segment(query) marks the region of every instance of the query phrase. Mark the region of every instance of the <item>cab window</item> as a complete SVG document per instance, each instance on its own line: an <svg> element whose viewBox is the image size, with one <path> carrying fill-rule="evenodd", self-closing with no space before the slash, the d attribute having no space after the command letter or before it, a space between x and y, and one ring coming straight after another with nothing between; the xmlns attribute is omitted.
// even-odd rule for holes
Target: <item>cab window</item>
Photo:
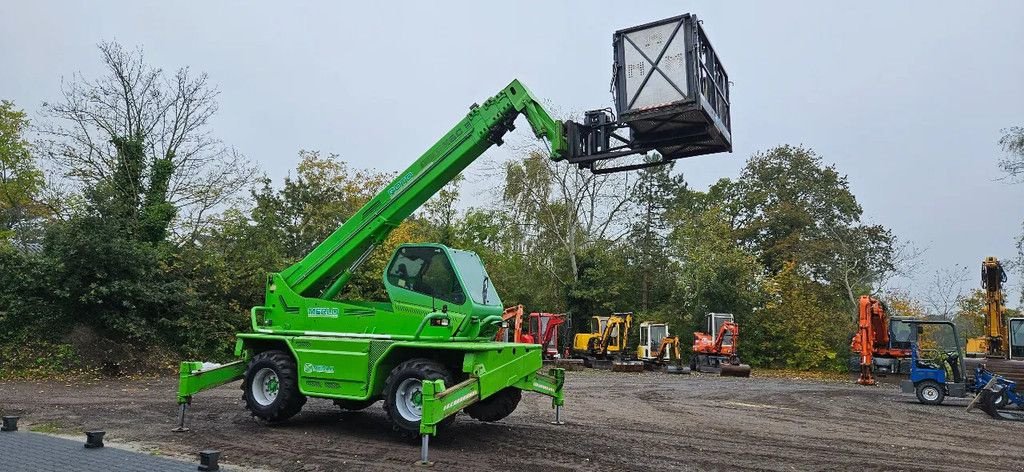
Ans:
<svg viewBox="0 0 1024 472"><path fill-rule="evenodd" d="M401 288L426 295L455 304L463 304L466 299L460 283L450 262L445 252L439 248L431 247L406 247L400 249L392 261L387 271L388 283Z"/></svg>

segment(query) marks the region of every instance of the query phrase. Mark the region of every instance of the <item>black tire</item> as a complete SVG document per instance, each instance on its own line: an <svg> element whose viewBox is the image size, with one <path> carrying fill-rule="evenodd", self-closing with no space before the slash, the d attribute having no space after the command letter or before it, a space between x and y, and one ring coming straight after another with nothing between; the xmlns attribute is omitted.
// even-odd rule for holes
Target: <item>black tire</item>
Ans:
<svg viewBox="0 0 1024 472"><path fill-rule="evenodd" d="M997 394L991 404L997 409L1004 409L1008 405L1009 401L1008 395L1005 390L1001 390L998 395Z"/></svg>
<svg viewBox="0 0 1024 472"><path fill-rule="evenodd" d="M491 422L498 421L505 418L515 410L522 397L522 390L512 387L508 387L491 396L465 408L464 411L471 417L480 421Z"/></svg>
<svg viewBox="0 0 1024 472"><path fill-rule="evenodd" d="M306 402L306 397L299 392L296 363L289 354L278 350L271 350L256 354L250 361L242 384L243 396L247 409L251 411L252 415L268 422L274 423L286 420L298 413ZM256 397L261 395L255 390L262 388L258 383L262 384L261 379L265 379L268 371L273 373L276 378L277 386L276 394L273 399L266 398L265 393L261 401Z"/></svg>
<svg viewBox="0 0 1024 472"><path fill-rule="evenodd" d="M443 365L428 359L418 358L403 362L393 369L387 378L384 385L384 402L383 407L394 432L403 438L418 438L420 422L418 418L408 418L401 413L396 396L398 388L408 379L425 380L443 380L446 388L454 385L452 373ZM437 425L439 430L448 426L455 420L455 414L446 418Z"/></svg>
<svg viewBox="0 0 1024 472"><path fill-rule="evenodd" d="M371 406L377 402L377 399L367 400L342 400L334 400L334 404L340 408L349 411L358 411L363 410Z"/></svg>
<svg viewBox="0 0 1024 472"><path fill-rule="evenodd" d="M917 397L920 403L928 405L939 405L943 402L945 395L944 387L937 382L930 380L926 380L918 383L915 387Z"/></svg>

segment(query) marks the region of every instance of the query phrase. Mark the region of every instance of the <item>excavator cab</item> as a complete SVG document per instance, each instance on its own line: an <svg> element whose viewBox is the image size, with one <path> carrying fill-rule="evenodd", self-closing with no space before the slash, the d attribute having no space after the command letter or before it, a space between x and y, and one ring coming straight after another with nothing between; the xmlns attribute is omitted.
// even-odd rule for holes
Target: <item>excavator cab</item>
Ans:
<svg viewBox="0 0 1024 472"><path fill-rule="evenodd" d="M655 359L662 345L662 341L668 336L668 325L665 323L649 322L642 322L639 327L640 337L640 343L637 349L637 357L642 360L651 360Z"/></svg>
<svg viewBox="0 0 1024 472"><path fill-rule="evenodd" d="M719 334L723 335L722 344L722 353L726 354L730 354L734 352L734 348L733 335L732 331L727 330L724 332L721 331L722 326L729 322L735 322L733 314L727 313L709 313L706 317L708 333L712 335L711 343L717 343Z"/></svg>
<svg viewBox="0 0 1024 472"><path fill-rule="evenodd" d="M1009 340L1009 359L1024 359L1024 318L1012 318L1008 320Z"/></svg>

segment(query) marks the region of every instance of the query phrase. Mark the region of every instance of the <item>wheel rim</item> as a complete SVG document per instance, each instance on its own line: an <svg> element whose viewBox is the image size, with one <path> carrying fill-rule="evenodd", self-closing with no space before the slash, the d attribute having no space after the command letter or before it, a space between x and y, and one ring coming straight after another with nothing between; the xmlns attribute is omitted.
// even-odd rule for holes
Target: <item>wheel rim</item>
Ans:
<svg viewBox="0 0 1024 472"><path fill-rule="evenodd" d="M276 400L280 386L279 379L275 371L270 368L263 368L256 373L253 379L251 386L251 391L253 399L262 406L268 406Z"/></svg>
<svg viewBox="0 0 1024 472"><path fill-rule="evenodd" d="M420 379L412 378L408 378L401 382L396 389L395 396L395 404L399 414L407 421L420 421L422 416L422 383Z"/></svg>
<svg viewBox="0 0 1024 472"><path fill-rule="evenodd" d="M933 401L937 400L939 396L939 392L937 388L928 386L930 387L925 387L922 391L922 397L929 401Z"/></svg>

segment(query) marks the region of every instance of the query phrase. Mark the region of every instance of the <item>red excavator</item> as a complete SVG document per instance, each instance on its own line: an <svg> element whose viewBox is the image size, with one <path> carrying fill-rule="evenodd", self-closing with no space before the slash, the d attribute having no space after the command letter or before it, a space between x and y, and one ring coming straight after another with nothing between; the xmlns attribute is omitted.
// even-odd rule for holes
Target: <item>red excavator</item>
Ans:
<svg viewBox="0 0 1024 472"><path fill-rule="evenodd" d="M506 341L537 344L542 345L542 354L545 359L554 359L559 354L558 337L558 327L566 322L565 314L559 314L532 312L524 316L525 309L522 304L506 308L502 316L504 323L497 333L495 339L499 341ZM527 331L523 332L523 318L528 318ZM511 321L512 330L507 327Z"/></svg>
<svg viewBox="0 0 1024 472"><path fill-rule="evenodd" d="M701 332L694 332L693 354L690 367L692 371L711 373L718 373L723 376L750 377L751 369L749 365L741 363L738 356L739 326L735 321L732 314L720 313L708 313L707 318L707 333Z"/></svg>
<svg viewBox="0 0 1024 472"><path fill-rule="evenodd" d="M901 342L895 342L891 337L892 321L902 319L897 317L889 318L885 304L872 296L860 296L858 314L859 312L858 330L851 343L851 349L852 353L859 356L859 363L860 375L856 383L863 385L875 385L874 371L892 373L899 372L900 361L909 358L911 354L909 346ZM897 326L904 326L902 322Z"/></svg>

